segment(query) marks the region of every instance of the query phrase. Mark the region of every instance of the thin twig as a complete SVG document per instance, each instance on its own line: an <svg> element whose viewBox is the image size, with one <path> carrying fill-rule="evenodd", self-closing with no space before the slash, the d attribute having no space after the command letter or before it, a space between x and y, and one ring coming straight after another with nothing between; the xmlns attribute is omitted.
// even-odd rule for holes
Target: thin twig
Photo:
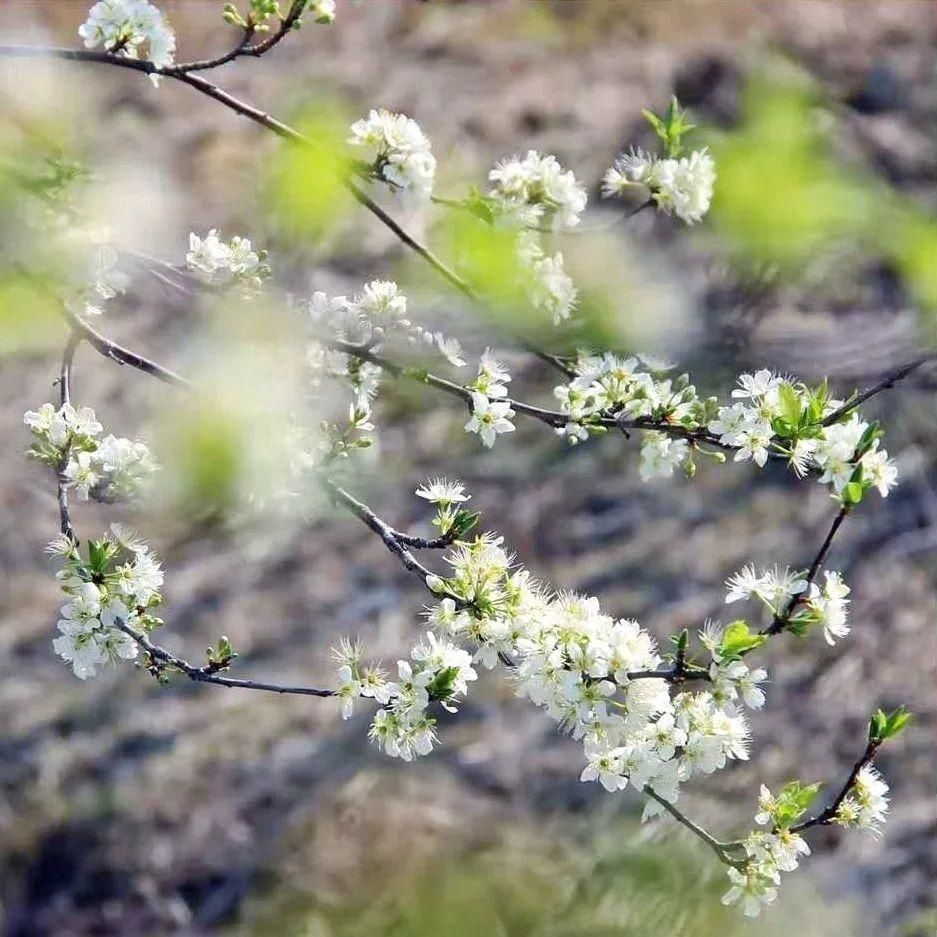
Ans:
<svg viewBox="0 0 937 937"><path fill-rule="evenodd" d="M68 446L62 452L62 460L57 472L57 496L60 518L60 532L77 546L78 542L71 519L68 495L68 487L65 471L68 460ZM60 404L63 407L71 403L71 378L75 353L82 340L82 336L72 328L69 334L63 353L59 380Z"/></svg>
<svg viewBox="0 0 937 937"><path fill-rule="evenodd" d="M885 390L893 388L895 384L903 380L926 363L937 360L937 351L931 351L903 366L880 381L854 397L823 419L822 423L824 427L834 424L843 416L851 412L867 400Z"/></svg>
<svg viewBox="0 0 937 937"><path fill-rule="evenodd" d="M850 793L861 770L872 761L881 742L870 738L863 753L854 765L846 781L834 800L818 815L791 827L791 832L798 833L815 826L824 825L829 825L835 818L841 805Z"/></svg>
<svg viewBox="0 0 937 937"><path fill-rule="evenodd" d="M397 556L404 568L416 575L427 589L427 578L436 575L418 561L399 538L396 531L380 518L366 505L356 499L344 489L330 481L326 480L322 483L336 501L365 523L371 530L377 534L390 552Z"/></svg>
<svg viewBox="0 0 937 937"><path fill-rule="evenodd" d="M692 832L712 849L723 863L737 867L744 865L744 860L732 858L731 851L735 844L719 842L714 837L684 814L672 803L661 796L649 785L644 785L643 792L666 810L675 819Z"/></svg>
<svg viewBox="0 0 937 937"><path fill-rule="evenodd" d="M851 506L847 504L843 504L837 513L824 540L810 565L806 578L806 587L802 592L791 596L782 613L776 616L772 623L760 633L770 635L776 634L784 630L797 606L806 599L809 588L814 581L831 547L833 541L843 522L850 512Z"/></svg>
<svg viewBox="0 0 937 937"><path fill-rule="evenodd" d="M167 368L114 342L96 330L83 319L64 305L62 311L65 318L73 330L78 334L102 355L122 365L128 365L146 373L168 384L187 389L193 386L190 381Z"/></svg>
<svg viewBox="0 0 937 937"><path fill-rule="evenodd" d="M156 661L169 666L181 672L194 682L209 683L226 687L266 691L281 694L288 694L321 697L330 697L336 695L334 690L310 687L275 684L251 680L230 678L222 676L208 668L197 667L151 641L142 633L137 631L118 619L114 625L128 635Z"/></svg>

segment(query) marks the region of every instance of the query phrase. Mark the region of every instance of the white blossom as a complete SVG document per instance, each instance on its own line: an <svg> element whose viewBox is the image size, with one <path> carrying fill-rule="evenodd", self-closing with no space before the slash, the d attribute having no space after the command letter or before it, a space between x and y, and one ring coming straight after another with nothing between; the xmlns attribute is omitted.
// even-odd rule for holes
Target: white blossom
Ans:
<svg viewBox="0 0 937 937"><path fill-rule="evenodd" d="M688 445L685 439L673 438L663 433L655 431L644 431L642 435L639 470L642 480L647 481L656 477L671 477L675 468L685 460L688 454Z"/></svg>
<svg viewBox="0 0 937 937"><path fill-rule="evenodd" d="M848 596L850 592L840 573L833 571L824 571L824 585L822 590L816 583L812 583L805 604L815 615L823 629L824 636L828 644L833 645L838 638L846 637L850 630L847 619Z"/></svg>
<svg viewBox="0 0 937 937"><path fill-rule="evenodd" d="M231 283L239 283L248 295L255 293L261 288L263 280L271 274L264 255L254 249L249 239L235 235L227 244L219 237L217 229L211 229L203 238L192 231L189 236L189 249L186 254L186 265L189 270L198 275L206 282L213 285L225 285Z"/></svg>
<svg viewBox="0 0 937 937"><path fill-rule="evenodd" d="M629 185L642 184L648 185L652 180L657 161L640 149L633 149L628 153L623 153L618 156L613 166L604 174L602 190L604 196L608 197L622 194Z"/></svg>
<svg viewBox="0 0 937 937"><path fill-rule="evenodd" d="M888 809L888 785L874 767L870 764L865 764L859 771L850 791L838 807L835 820L842 825L868 831L877 836L885 820Z"/></svg>
<svg viewBox="0 0 937 937"><path fill-rule="evenodd" d="M462 354L462 350L460 342L454 338L444 336L441 332L436 332L431 336L439 351L448 362L455 367L462 367L466 365L466 361Z"/></svg>
<svg viewBox="0 0 937 937"><path fill-rule="evenodd" d="M510 419L515 415L508 402L503 401L491 400L484 395L477 392L471 392L473 413L470 419L465 425L465 431L478 433L484 445L489 448L494 446L497 435L514 431L514 426Z"/></svg>
<svg viewBox="0 0 937 937"><path fill-rule="evenodd" d="M438 477L427 481L424 485L416 489L415 495L438 505L446 506L466 502L472 496L466 493L464 484L458 481L450 481L446 478Z"/></svg>
<svg viewBox="0 0 937 937"><path fill-rule="evenodd" d="M539 247L529 245L519 252L520 259L527 272L526 285L528 298L535 307L550 315L555 326L569 318L576 306L578 292L571 278L565 271L563 265L563 254L557 253L551 257L544 254Z"/></svg>
<svg viewBox="0 0 937 937"><path fill-rule="evenodd" d="M111 533L98 542L98 566L91 572L91 558L86 563L73 544L68 550L63 543L56 543L55 554L65 560L65 566L57 575L63 591L69 600L62 608L57 627L59 632L52 642L53 650L71 665L75 675L82 679L93 677L104 664L137 658L139 648L137 643L124 627L152 628L160 623L149 611L162 600L159 592L163 579L160 565L145 545L135 542L133 551L118 534ZM132 554L125 565L118 565L116 559L123 552ZM98 581L91 581L92 574Z"/></svg>
<svg viewBox="0 0 937 937"><path fill-rule="evenodd" d="M771 903L777 898L777 877L765 874L757 864L749 863L743 871L731 866L727 871L732 887L722 896L722 903L726 905L736 903L740 903L746 917L753 918L759 916L763 906Z"/></svg>
<svg viewBox="0 0 937 937"><path fill-rule="evenodd" d="M579 216L585 208L587 197L584 187L577 182L572 171L564 171L554 156L541 154L531 149L523 158L516 156L498 163L489 173L489 180L493 186L489 194L494 199L506 202L510 205L524 205L532 207L556 230L574 227L579 223Z"/></svg>
<svg viewBox="0 0 937 937"><path fill-rule="evenodd" d="M366 151L371 170L376 176L391 184L396 190L421 202L427 201L432 193L436 164L429 141L415 121L407 116L382 109L372 109L366 119L361 119L352 125L349 143Z"/></svg>
<svg viewBox="0 0 937 937"><path fill-rule="evenodd" d="M135 59L140 58L142 47L146 45L149 60L158 68L166 68L174 63L175 36L162 13L147 0L100 0L90 8L87 20L80 26L78 32L86 48L101 48L122 56ZM159 76L150 75L155 85Z"/></svg>

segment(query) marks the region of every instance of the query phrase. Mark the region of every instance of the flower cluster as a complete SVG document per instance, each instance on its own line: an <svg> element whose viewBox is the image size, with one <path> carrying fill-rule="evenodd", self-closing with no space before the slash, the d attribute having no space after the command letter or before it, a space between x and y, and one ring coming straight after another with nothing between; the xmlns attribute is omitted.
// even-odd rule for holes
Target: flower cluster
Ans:
<svg viewBox="0 0 937 937"><path fill-rule="evenodd" d="M644 356L624 358L608 353L596 356L581 352L574 366L576 377L553 391L569 419L568 425L558 430L574 441L585 440L590 432L600 432L609 425L644 428L640 466L642 478L669 477L682 463L691 478L696 468L693 456L698 453L724 462L724 453L703 447L706 443L734 451L734 461L751 461L762 468L771 456L784 458L798 477L813 471L821 482L830 484L835 496L845 505L857 504L872 487L885 497L897 482L897 467L880 445L881 429L852 410L835 418L844 402L830 398L825 384L813 389L791 378L783 378L766 369L740 375L730 405L720 406L715 397L701 399L686 373L673 378L665 376L674 366Z"/></svg>
<svg viewBox="0 0 937 937"><path fill-rule="evenodd" d="M99 438L103 428L90 407L75 408L68 403L57 409L52 403L45 403L36 411L28 411L24 416L24 424L29 427L35 439L27 452L30 456L55 469L69 488L74 489L80 498L107 501L127 500L139 495L158 466L145 443L111 435Z"/></svg>
<svg viewBox="0 0 937 937"><path fill-rule="evenodd" d="M639 472L643 481L661 477L671 477L675 469L685 462L689 453L687 440L669 436L664 433L653 431L645 431L642 435L639 463Z"/></svg>
<svg viewBox="0 0 937 937"><path fill-rule="evenodd" d="M731 886L722 898L723 904L739 903L747 917L758 917L763 906L775 901L781 873L795 871L801 858L810 854L809 846L800 834L791 828L797 819L803 816L819 789L819 785L804 786L798 782L790 782L776 798L765 785L761 786L755 821L759 826L769 826L770 830L754 830L738 844L746 856L727 871Z"/></svg>
<svg viewBox="0 0 937 937"><path fill-rule="evenodd" d="M765 784L760 787L755 823L768 830L754 830L738 844L746 856L727 870L731 886L722 899L724 904L740 903L746 916L757 917L763 906L775 901L781 873L795 871L801 858L810 854L810 849L799 831L817 821L796 825L808 810L819 789L820 784L804 785L797 781L791 781L775 796ZM887 795L888 785L870 763L863 763L848 788L840 797L833 813L821 816L821 822L829 822L825 817L846 827L868 831L877 836L888 809Z"/></svg>
<svg viewBox="0 0 937 937"><path fill-rule="evenodd" d="M420 342L432 345L455 367L465 366L459 342L436 331L425 330L407 317L407 299L394 281L375 280L366 283L354 297L331 296L319 290L298 306L312 330L306 346L306 358L313 388L321 402L320 388L324 379L349 387L352 392L349 422L345 424L330 424L320 456L334 453L337 445L342 451L369 446L372 438L359 435L374 428L370 423L371 403L379 389L382 367L334 346L344 344L361 347L370 352L378 352L384 341L393 336L402 336L412 343ZM349 431L357 435L353 442L348 439ZM309 456L310 463L321 461L316 456Z"/></svg>
<svg viewBox="0 0 937 937"><path fill-rule="evenodd" d="M712 682L712 690L672 694L663 659L652 637L636 621L605 616L596 598L567 593L553 593L533 579L504 549L502 537L485 533L470 540L457 541L444 559L451 571L447 577L429 576L427 586L441 598L426 614L430 627L442 637L414 650L414 661L433 659L436 676L443 665L457 667L464 680L468 661L448 641L472 645L474 661L489 669L499 662L508 663L517 694L531 700L583 745L586 763L581 780L596 781L609 790L649 788L672 803L679 797L680 785L695 773L710 773L725 766L729 760L748 758L749 728L738 703L756 708L763 704L764 670L750 671L732 651L732 641L709 629L708 638L714 650L712 670L699 672ZM348 653L342 662L342 698L373 694L373 684ZM463 485L436 479L417 491L423 498L451 507L467 497ZM372 735L397 754L399 720L393 702L372 728ZM405 712L415 693L421 720L426 703L417 674L401 670ZM648 800L645 818L659 812L659 803ZM432 746L432 736L419 736L424 747ZM413 743L404 749L409 754L420 751Z"/></svg>
<svg viewBox="0 0 937 937"><path fill-rule="evenodd" d="M369 410L371 401L377 393L381 371L378 366L330 347L329 338L375 350L391 332L404 331L411 340L423 335L422 329L418 329L406 318L407 300L395 282L375 280L364 285L361 291L350 299L345 296L330 296L318 290L302 307L313 329L313 335L307 345L306 356L315 384L323 376L349 384L353 391L355 406L361 410Z"/></svg>
<svg viewBox="0 0 937 937"><path fill-rule="evenodd" d="M784 620L786 628L801 635L812 626L822 626L825 639L831 645L849 633L847 610L850 590L839 571L824 571L824 583L822 588L815 582L808 583L803 573L778 566L757 572L753 566L747 565L727 579L727 605L742 600L754 599L759 600L774 620Z"/></svg>
<svg viewBox="0 0 937 937"><path fill-rule="evenodd" d="M362 667L360 647L345 640L334 653L340 664L338 694L342 702L342 718L351 717L354 700L360 697L372 698L381 705L374 717L369 735L389 756L411 761L416 756L429 754L437 740L435 729L436 720L428 711L431 703L438 703L450 712L454 712L459 698L467 692L467 684L477 678L470 654L429 631L424 639L413 648L410 661L399 660L397 666L397 681L388 681L380 668Z"/></svg>
<svg viewBox="0 0 937 937"><path fill-rule="evenodd" d="M102 48L107 51L129 58L139 58L143 45L147 46L147 57L158 69L170 66L174 63L175 37L162 12L146 0L99 0L90 9L87 20L80 26L78 32L87 48ZM152 74L151 78L155 84L159 77Z"/></svg>
<svg viewBox="0 0 937 937"><path fill-rule="evenodd" d="M564 170L555 157L530 150L523 158L516 156L499 162L489 173L489 181L493 184L488 196L502 205L507 213L515 217L524 227L534 227L543 223L557 230L572 228L579 224L581 214L585 209L587 198L585 189L576 179L572 171Z"/></svg>
<svg viewBox="0 0 937 937"><path fill-rule="evenodd" d="M249 295L260 290L264 280L270 276L271 270L266 261L267 251L254 251L250 239L235 236L227 244L219 238L217 229L211 229L203 238L193 232L189 236L189 249L186 254L186 267L211 285L225 285L236 283Z"/></svg>
<svg viewBox="0 0 937 937"><path fill-rule="evenodd" d="M823 588L812 582L808 595L792 617L792 623L795 627L819 624L823 629L825 639L830 645L834 644L836 639L847 636L850 630L847 619L847 608L850 589L844 582L841 573L834 571L825 571Z"/></svg>
<svg viewBox="0 0 937 937"><path fill-rule="evenodd" d="M603 182L603 193L607 196L620 195L627 187L637 184L646 186L660 209L669 214L673 214L689 225L699 223L709 210L716 178L715 163L706 148L693 152L687 157L658 159L639 150L620 155L613 166L606 172Z"/></svg>
<svg viewBox="0 0 937 937"><path fill-rule="evenodd" d="M725 445L737 448L736 461L752 460L763 467L772 452L785 457L797 475L803 475L812 469L820 473L819 481L832 485L833 493L846 503L857 503L866 491L875 487L884 498L897 481L897 468L884 449L879 448L880 429L875 425L867 423L854 411L828 426L824 422L842 406L842 401L829 398L825 385L812 390L805 384L781 377L766 369L742 374L732 395L736 402L719 408L715 418L709 421L708 428Z"/></svg>
<svg viewBox="0 0 937 937"><path fill-rule="evenodd" d="M352 124L348 143L364 149L368 155L368 173L375 178L383 180L402 193L411 196L418 202L427 201L432 194L436 165L429 141L415 121L407 116L382 109L372 109L367 117Z"/></svg>
<svg viewBox="0 0 937 937"><path fill-rule="evenodd" d="M139 644L122 627L140 632L152 630L162 622L152 614L161 601L162 568L145 543L116 525L102 539L87 543L87 557L82 556L72 540L62 537L52 542L48 550L66 561L57 575L63 591L69 600L62 608L57 627L60 633L52 642L54 651L72 666L74 674L83 680L95 676L101 666L122 659L136 659Z"/></svg>
<svg viewBox="0 0 937 937"><path fill-rule="evenodd" d="M664 376L672 367L669 363L655 360L647 356L622 358L611 353L592 355L582 353L574 365L576 375L569 383L555 387L554 395L560 402L560 410L570 417L566 427L559 430L572 440L585 440L590 432L603 432L603 420L626 421L655 421L674 426L697 427L708 411L685 373L674 378ZM670 476L689 454L688 441L651 430L643 434L641 457L641 475L646 480L659 476Z"/></svg>

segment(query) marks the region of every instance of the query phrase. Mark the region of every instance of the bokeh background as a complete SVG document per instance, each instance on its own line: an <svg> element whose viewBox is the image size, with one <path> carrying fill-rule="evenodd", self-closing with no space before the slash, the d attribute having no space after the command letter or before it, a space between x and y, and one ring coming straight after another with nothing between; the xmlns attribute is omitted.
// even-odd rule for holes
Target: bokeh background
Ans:
<svg viewBox="0 0 937 937"><path fill-rule="evenodd" d="M682 829L639 827L637 800L578 783L581 753L495 674L484 677L458 715L442 723L443 747L417 765L393 764L368 747L366 713L341 723L337 704L174 683L165 689L129 666L86 684L75 679L49 649L59 597L43 547L57 527L51 479L23 458L22 412L52 398L64 328L15 275L29 242L19 226L21 190L4 178L0 325L0 783L0 921L8 936L105 934L424 935L922 935L935 933L935 574L937 568L936 375L932 365L866 408L882 420L903 481L885 502L874 495L844 526L829 559L851 583L853 635L836 646L784 638L764 650L772 676L767 708L753 717L753 758L686 792L686 806L728 836L747 829L760 780L774 787L793 777L839 784L864 744L865 719L876 706L909 705L917 719L880 760L893 791L893 813L881 842L821 829L810 861L787 879L778 904L753 926L718 905L724 874ZM691 2L434 3L341 0L335 26L305 28L262 61L239 60L213 77L272 113L312 123L382 105L417 118L440 160L440 190L460 194L497 159L531 147L554 153L590 186L590 230L561 245L589 292L594 327L624 349L651 346L680 358L706 392L724 393L739 370L766 365L850 391L933 345L937 304L937 10L928 2ZM402 384L389 386L377 409L381 444L353 485L395 527L426 526L412 491L428 472L462 476L483 514L538 577L599 596L609 613L638 618L660 637L724 613L722 580L745 561L807 565L834 510L824 486L794 481L782 467L702 465L696 479L644 486L637 476L637 441L608 436L572 450L541 426L524 424L490 454L461 432L462 409ZM334 196L313 164L288 156L274 136L186 88L103 67L0 61L3 166L39 166L52 147L91 167L81 206L125 248L179 264L189 230L245 234L269 250L278 282L291 291L347 292L376 275L400 278L417 319L443 325L476 354L498 327L412 263L378 221ZM151 539L167 568L164 642L195 659L224 632L239 650L238 673L325 685L333 679L328 650L342 634L359 635L375 659L404 655L419 632L424 595L357 520L320 511L310 523L239 522L84 505L74 508L79 532L127 518ZM131 263L132 288L107 309L105 331L177 368L211 367L212 354L238 355L238 447L249 452L283 399L256 349L276 323L186 298ZM621 208L599 204L597 180L622 147L654 143L639 109L661 109L676 91L720 161L715 209L698 230L646 211L621 224ZM81 349L73 392L116 432L162 438L187 412L176 392ZM0 5L1 38L75 46L86 3L34 0ZM185 59L221 50L231 41L214 0L165 2ZM519 397L549 402L554 376L504 341ZM445 247L445 218L434 214L409 221ZM283 195L284 160L307 196Z"/></svg>

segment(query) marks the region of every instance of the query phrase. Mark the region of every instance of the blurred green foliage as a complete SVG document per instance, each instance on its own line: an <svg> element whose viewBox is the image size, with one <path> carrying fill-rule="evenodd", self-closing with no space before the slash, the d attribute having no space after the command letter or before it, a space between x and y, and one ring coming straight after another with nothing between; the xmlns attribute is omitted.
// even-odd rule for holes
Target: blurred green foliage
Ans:
<svg viewBox="0 0 937 937"><path fill-rule="evenodd" d="M279 146L267 169L266 183L270 207L278 224L289 237L316 242L327 236L344 216L355 209L354 201L341 181L351 170L345 140L351 119L337 103L324 96L314 105L308 106L293 118L292 125L311 142L313 146L298 146L287 143Z"/></svg>
<svg viewBox="0 0 937 937"><path fill-rule="evenodd" d="M866 170L848 164L834 151L829 134L837 132L837 116L825 108L817 90L806 78L782 80L763 78L752 80L745 91L743 124L735 131L710 141L719 171L712 209L713 224L742 258L778 266L783 273L796 275L808 262L846 241L886 259L902 274L910 292L921 308L924 327L933 334L937 320L937 221Z"/></svg>
<svg viewBox="0 0 937 937"><path fill-rule="evenodd" d="M0 113L0 355L40 350L61 343L62 329L56 294L67 281L73 262L68 243L60 235L66 228L74 194L87 177L79 161L67 127L39 111L26 115L11 107Z"/></svg>
<svg viewBox="0 0 937 937"><path fill-rule="evenodd" d="M826 937L831 934L858 937L863 933L846 905L822 904L805 886L808 880L790 882L778 902L757 921L748 921L737 907L725 907L719 900L729 886L724 867L697 843L682 835L660 841L650 840L633 822L617 819L602 824L603 831L576 844L567 826L555 828L549 842L512 830L496 845L461 854L457 847L401 885L396 875L390 884L373 875L362 876L361 890L337 899L333 894L320 901L312 894L276 888L250 910L236 934L253 937L274 933L287 937L509 937L762 937Z"/></svg>
<svg viewBox="0 0 937 937"><path fill-rule="evenodd" d="M19 352L40 350L61 343L63 327L58 304L53 293L46 285L53 279L33 271L28 272L12 267L0 269L0 356Z"/></svg>

